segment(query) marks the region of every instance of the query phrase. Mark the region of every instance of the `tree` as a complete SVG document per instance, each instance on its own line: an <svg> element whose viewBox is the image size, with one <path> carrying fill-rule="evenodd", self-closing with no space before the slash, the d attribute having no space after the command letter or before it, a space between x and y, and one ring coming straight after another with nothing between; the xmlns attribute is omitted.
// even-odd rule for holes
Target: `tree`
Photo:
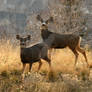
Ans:
<svg viewBox="0 0 92 92"><path fill-rule="evenodd" d="M57 32L64 33L80 33L84 31L83 29L84 29L86 24L86 20L85 15L82 10L83 7L82 7L85 2L84 0L54 0L51 2L49 2L49 8L51 13L54 17L57 29L56 33Z"/></svg>

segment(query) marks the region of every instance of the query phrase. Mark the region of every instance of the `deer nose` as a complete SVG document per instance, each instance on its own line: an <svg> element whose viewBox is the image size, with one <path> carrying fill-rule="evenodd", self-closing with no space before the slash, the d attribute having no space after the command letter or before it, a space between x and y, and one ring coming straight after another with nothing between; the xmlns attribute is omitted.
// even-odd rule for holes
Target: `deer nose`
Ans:
<svg viewBox="0 0 92 92"><path fill-rule="evenodd" d="M25 45L25 43L21 43L20 45Z"/></svg>
<svg viewBox="0 0 92 92"><path fill-rule="evenodd" d="M47 26L44 24L42 24L42 26Z"/></svg>
<svg viewBox="0 0 92 92"><path fill-rule="evenodd" d="M44 22L43 21L42 26L46 26L46 22Z"/></svg>

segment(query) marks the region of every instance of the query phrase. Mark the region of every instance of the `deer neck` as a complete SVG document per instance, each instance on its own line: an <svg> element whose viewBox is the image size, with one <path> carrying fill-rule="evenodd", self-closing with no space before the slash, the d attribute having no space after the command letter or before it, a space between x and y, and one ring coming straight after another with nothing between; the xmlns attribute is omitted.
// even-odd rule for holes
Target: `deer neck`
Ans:
<svg viewBox="0 0 92 92"><path fill-rule="evenodd" d="M47 29L41 29L41 32L48 31L48 27Z"/></svg>
<svg viewBox="0 0 92 92"><path fill-rule="evenodd" d="M45 30L41 30L41 36L43 40L49 39L47 38L53 33L51 32L47 29Z"/></svg>
<svg viewBox="0 0 92 92"><path fill-rule="evenodd" d="M20 51L21 53L25 51L23 50L27 48L26 47L20 47Z"/></svg>

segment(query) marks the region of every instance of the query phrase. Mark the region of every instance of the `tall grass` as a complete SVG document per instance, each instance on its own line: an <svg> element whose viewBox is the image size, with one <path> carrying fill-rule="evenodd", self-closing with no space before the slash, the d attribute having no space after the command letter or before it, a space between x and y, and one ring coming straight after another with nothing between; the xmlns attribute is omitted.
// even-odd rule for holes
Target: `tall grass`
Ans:
<svg viewBox="0 0 92 92"><path fill-rule="evenodd" d="M63 79L62 74L76 74L79 79L86 80L89 76L89 70L88 70L85 68L86 66L85 60L81 54L79 56L78 62L76 66L77 68L77 72L75 72L74 67L74 62L75 58L73 54L68 48L60 50L54 50L52 53L52 57L51 61L52 65L52 69L53 71L48 72L49 68L49 67L48 63L43 60L42 59L43 64L41 69L40 72L41 73L36 74L34 71L37 71L38 67L38 63L33 64L32 69L33 72L32 72L30 76L27 76L24 82L21 81L21 74L22 64L20 58L20 49L19 45L13 44L9 41L11 40L2 40L0 43L0 91L3 92L57 92L83 92L78 90L80 90L80 87L77 85L76 85L75 81L74 81L70 83L70 80ZM91 65L92 56L92 52L90 51L86 51L88 59L89 64ZM45 78L44 76L45 74ZM23 87L22 85L23 84Z"/></svg>
<svg viewBox="0 0 92 92"><path fill-rule="evenodd" d="M20 66L21 64L19 56L20 54L19 53L20 51L18 46L13 46L15 45L11 44L10 40L4 40L0 41L0 72L3 71L8 70L6 71L11 71L9 70L20 68L18 69L22 68Z"/></svg>
<svg viewBox="0 0 92 92"><path fill-rule="evenodd" d="M19 71L22 67L21 61L20 58L20 47L15 45L10 42L10 40L2 40L0 43L0 72L6 70L10 70L14 69L12 70L19 69ZM51 56L52 60L51 58L52 68L56 71L66 73L74 73L74 67L75 67L74 65L75 57L73 53L67 48L60 50L54 50L52 53L52 58ZM82 67L86 66L85 60L83 56L80 54L79 55L78 61L76 67ZM43 72L47 72L49 68L48 63L42 60L43 62L43 64L41 70ZM92 62L91 64L92 57L91 59L92 55L92 52L91 51L87 52L89 51L86 51L88 59L88 61L91 66ZM32 68L33 71L36 71L38 66L38 63L35 63Z"/></svg>

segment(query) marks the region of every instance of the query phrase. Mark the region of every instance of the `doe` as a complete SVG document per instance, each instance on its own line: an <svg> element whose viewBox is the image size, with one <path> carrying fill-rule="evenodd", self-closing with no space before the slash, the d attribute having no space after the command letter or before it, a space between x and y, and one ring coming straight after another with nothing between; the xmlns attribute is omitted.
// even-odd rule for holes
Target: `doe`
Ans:
<svg viewBox="0 0 92 92"><path fill-rule="evenodd" d="M27 43L27 41L31 39L31 36L29 35L26 37L20 37L20 35L16 35L16 37L20 42L20 55L21 61L23 65L23 75L24 73L25 67L27 63L30 65L29 70L30 73L32 66L33 63L38 62L39 62L38 72L40 69L42 64L41 59L43 59L49 63L49 67L51 68L51 61L48 57L48 46L47 45L43 43L39 43L34 45L30 47L26 47Z"/></svg>
<svg viewBox="0 0 92 92"><path fill-rule="evenodd" d="M46 25L50 22L53 22L53 17L50 17L48 20L44 21L39 14L38 16L37 14L37 20L41 21L42 24L40 28L41 32L41 36L44 42L48 45L50 49L54 48L55 49L63 49L61 48L69 47L74 54L75 56L75 65L76 65L78 57L79 54L78 53L79 51L82 55L83 54L84 57L86 61L87 65L88 66L89 66L87 58L85 51L85 50L80 47L81 37L79 35L73 34L60 34L52 32L48 29L48 25Z"/></svg>

